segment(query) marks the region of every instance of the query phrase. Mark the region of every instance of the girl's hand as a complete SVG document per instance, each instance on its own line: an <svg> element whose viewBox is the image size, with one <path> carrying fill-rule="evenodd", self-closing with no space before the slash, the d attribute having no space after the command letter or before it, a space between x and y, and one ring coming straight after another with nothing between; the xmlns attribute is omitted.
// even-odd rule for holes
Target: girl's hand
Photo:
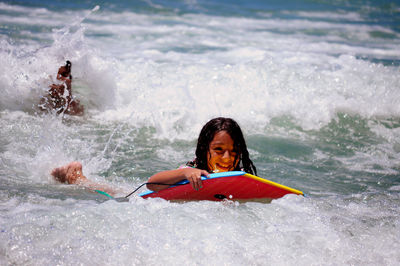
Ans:
<svg viewBox="0 0 400 266"><path fill-rule="evenodd" d="M184 170L184 174L185 178L189 181L193 188L194 189L197 191L201 188L202 188L202 183L201 176L208 176L209 174L207 171L194 168L185 168Z"/></svg>

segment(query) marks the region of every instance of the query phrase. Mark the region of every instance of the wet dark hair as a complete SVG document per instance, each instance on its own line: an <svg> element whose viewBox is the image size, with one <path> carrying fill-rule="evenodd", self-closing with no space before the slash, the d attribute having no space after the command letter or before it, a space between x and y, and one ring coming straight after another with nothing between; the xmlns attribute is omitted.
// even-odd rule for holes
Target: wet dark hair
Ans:
<svg viewBox="0 0 400 266"><path fill-rule="evenodd" d="M230 136L234 142L234 148L237 152L237 156L235 159L235 163L238 162L236 168L233 170L241 170L251 174L257 175L256 168L253 163L249 157L249 154L241 129L237 123L237 122L230 118L219 117L211 120L204 125L199 135L196 151L196 159L193 161L187 163L188 166L196 167L197 168L206 170L210 172L212 170L208 168L207 158L210 144L214 137L216 133L222 131L226 131Z"/></svg>
<svg viewBox="0 0 400 266"><path fill-rule="evenodd" d="M71 70L72 63L68 60L67 59L65 66L66 72L61 73L62 76L67 77L68 77L69 74L69 78L72 80Z"/></svg>

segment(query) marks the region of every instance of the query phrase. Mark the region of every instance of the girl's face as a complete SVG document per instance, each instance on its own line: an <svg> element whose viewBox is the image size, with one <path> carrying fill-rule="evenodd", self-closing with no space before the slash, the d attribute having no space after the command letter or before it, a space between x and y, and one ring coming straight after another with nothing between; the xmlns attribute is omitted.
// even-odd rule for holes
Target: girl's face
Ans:
<svg viewBox="0 0 400 266"><path fill-rule="evenodd" d="M225 131L218 131L215 135L209 146L208 154L207 158L208 168L215 173L222 172L231 171L235 169L238 163L238 160L235 161L238 155L236 150L234 150L234 142L230 135Z"/></svg>

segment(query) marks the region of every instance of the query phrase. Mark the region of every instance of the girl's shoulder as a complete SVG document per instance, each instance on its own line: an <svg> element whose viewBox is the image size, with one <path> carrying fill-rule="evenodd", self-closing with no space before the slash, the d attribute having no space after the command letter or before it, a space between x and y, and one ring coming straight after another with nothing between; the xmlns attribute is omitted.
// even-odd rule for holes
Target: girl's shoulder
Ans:
<svg viewBox="0 0 400 266"><path fill-rule="evenodd" d="M190 161L185 164L178 167L178 169L189 168L197 168L197 164L196 164L195 160L191 161Z"/></svg>

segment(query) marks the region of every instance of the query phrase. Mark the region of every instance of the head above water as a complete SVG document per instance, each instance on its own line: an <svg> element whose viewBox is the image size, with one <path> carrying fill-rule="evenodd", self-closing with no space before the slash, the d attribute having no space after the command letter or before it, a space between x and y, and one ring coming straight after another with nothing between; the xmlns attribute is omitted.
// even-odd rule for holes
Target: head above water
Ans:
<svg viewBox="0 0 400 266"><path fill-rule="evenodd" d="M71 71L71 67L72 65L70 61L68 60L67 59L65 66L60 67L59 72L63 77L66 77L70 76Z"/></svg>
<svg viewBox="0 0 400 266"><path fill-rule="evenodd" d="M246 144L240 127L234 120L230 118L219 117L211 120L204 125L200 133L197 144L196 153L196 158L194 162L197 168L206 170L211 172L215 169L211 169L210 162L214 159L212 150L210 150L210 144L215 145L215 140L220 143L223 142L222 148L228 147L229 153L234 155L233 169L229 170L243 170L248 173L256 174L256 168L250 159ZM221 133L219 132L225 132L228 134Z"/></svg>
<svg viewBox="0 0 400 266"><path fill-rule="evenodd" d="M70 70L71 69L71 65L72 65L70 61L68 60L67 59L65 67Z"/></svg>

